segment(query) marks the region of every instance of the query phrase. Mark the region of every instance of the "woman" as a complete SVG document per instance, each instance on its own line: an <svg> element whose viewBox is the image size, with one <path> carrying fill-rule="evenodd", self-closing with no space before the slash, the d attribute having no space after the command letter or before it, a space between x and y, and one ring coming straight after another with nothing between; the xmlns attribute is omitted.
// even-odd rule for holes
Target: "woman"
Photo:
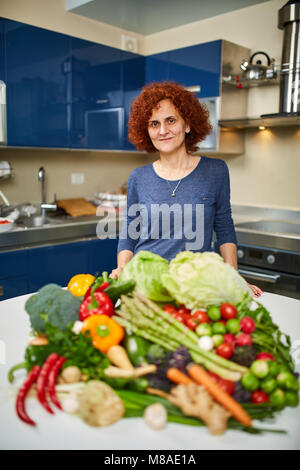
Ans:
<svg viewBox="0 0 300 470"><path fill-rule="evenodd" d="M120 236L118 248L118 267L111 272L111 278L117 278L125 265L141 249L156 253L169 260L175 257L178 252L186 250L197 251L210 251L213 233L215 231L220 252L225 262L237 269L237 251L235 231L231 215L229 172L226 164L223 160L191 155L197 150L197 143L205 139L211 130L208 111L199 102L196 96L174 82L151 83L144 87L141 93L132 103L129 121L129 139L138 149L152 153L159 152L159 159L152 164L137 168L130 174L127 192L127 212ZM254 296L258 297L262 292L257 286L251 286Z"/></svg>

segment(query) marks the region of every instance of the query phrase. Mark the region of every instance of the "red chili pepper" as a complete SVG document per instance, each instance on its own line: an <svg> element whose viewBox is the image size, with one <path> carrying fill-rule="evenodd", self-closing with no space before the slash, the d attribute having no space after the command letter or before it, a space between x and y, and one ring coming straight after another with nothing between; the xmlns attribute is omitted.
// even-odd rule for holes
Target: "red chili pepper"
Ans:
<svg viewBox="0 0 300 470"><path fill-rule="evenodd" d="M37 390L37 397L41 404L49 413L54 414L54 413L49 404L46 398L46 386L48 379L49 374L52 368L56 362L59 358L59 357L56 353L52 353L47 359L44 363L41 369L40 373L38 377L36 386Z"/></svg>
<svg viewBox="0 0 300 470"><path fill-rule="evenodd" d="M31 387L38 377L41 370L39 366L34 366L29 373L25 381L19 391L17 396L16 403L16 411L19 418L24 422L31 425L35 426L36 424L28 415L25 408L25 403L26 397Z"/></svg>
<svg viewBox="0 0 300 470"><path fill-rule="evenodd" d="M101 286L95 290L93 295L88 295L83 301L80 306L79 313L79 317L81 321L84 321L87 317L98 314L102 314L106 315L110 317L114 315L114 306L112 301L107 294L103 293Z"/></svg>
<svg viewBox="0 0 300 470"><path fill-rule="evenodd" d="M66 361L66 358L62 356L57 361L52 368L48 376L47 389L49 396L53 404L57 406L58 408L62 410L62 407L56 395L56 391L55 389L57 377L63 365Z"/></svg>

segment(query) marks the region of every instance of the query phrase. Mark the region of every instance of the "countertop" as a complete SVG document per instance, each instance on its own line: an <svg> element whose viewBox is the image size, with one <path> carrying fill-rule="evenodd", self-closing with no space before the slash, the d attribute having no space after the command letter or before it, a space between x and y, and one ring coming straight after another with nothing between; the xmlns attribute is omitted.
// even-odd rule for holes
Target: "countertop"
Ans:
<svg viewBox="0 0 300 470"><path fill-rule="evenodd" d="M141 418L124 419L111 426L103 428L91 428L79 419L58 411L52 416L47 413L34 398L27 400L27 409L29 414L39 424L33 428L21 422L16 416L14 406L14 394L12 388L7 381L7 372L12 365L21 361L28 341L30 328L27 315L24 311L24 305L29 295L1 301L0 330L0 345L2 353L0 357L0 420L1 426L0 449L98 449L109 450L147 449L151 450L160 449L170 450L207 449L300 449L300 406L296 408L287 408L278 414L274 423L253 423L258 427L287 430L287 434L274 434L250 435L241 432L227 431L224 435L216 437L210 435L205 428L198 428L171 423L162 431L154 431L147 427ZM274 320L285 333L289 334L298 352L295 356L297 360L297 371L300 372L300 301L270 293L264 293L260 300L271 313ZM23 372L19 370L17 384L21 383L24 377Z"/></svg>
<svg viewBox="0 0 300 470"><path fill-rule="evenodd" d="M11 231L4 233L0 233L0 252L44 245L52 245L94 238L102 238L99 235L104 226L108 224L108 228L106 236L113 237L117 237L125 214L107 213L104 216L100 214L96 216L74 217L53 217L49 216L51 223L40 227L25 227L16 226ZM259 229L255 229L250 226L244 226L244 224L262 221L267 222L269 221L274 222L279 221L283 229L286 224L297 226L298 232L300 233L300 210L288 210L240 205L232 205L232 214L235 226L237 236L238 244L260 246L277 250L277 249L288 250L294 252L300 252L300 235L290 234L283 230L282 232Z"/></svg>

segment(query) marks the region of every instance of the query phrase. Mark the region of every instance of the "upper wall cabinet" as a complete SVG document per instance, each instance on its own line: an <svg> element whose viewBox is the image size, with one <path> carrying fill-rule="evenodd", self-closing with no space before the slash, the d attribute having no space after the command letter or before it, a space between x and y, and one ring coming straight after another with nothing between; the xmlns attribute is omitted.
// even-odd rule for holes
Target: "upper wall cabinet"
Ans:
<svg viewBox="0 0 300 470"><path fill-rule="evenodd" d="M154 81L170 80L175 81L186 87L191 87L195 88L197 96L202 97L215 97L220 95L221 54L222 40L210 42L154 55L147 57L146 74L146 79L147 83Z"/></svg>
<svg viewBox="0 0 300 470"><path fill-rule="evenodd" d="M8 145L17 146L69 147L69 132L68 125L70 113L69 88L70 83L69 72L67 65L70 48L70 38L65 35L13 21L5 20L6 72L7 98L7 123Z"/></svg>
<svg viewBox="0 0 300 470"><path fill-rule="evenodd" d="M129 117L130 111L130 106L134 98L140 93L141 89L145 83L145 57L139 55L124 51L122 55L122 80L123 84L124 116L124 133L123 150L135 150L135 148L128 140L128 129L127 125Z"/></svg>
<svg viewBox="0 0 300 470"><path fill-rule="evenodd" d="M1 17L0 20L0 80L6 82L5 71L5 38L4 29L5 23L3 19Z"/></svg>
<svg viewBox="0 0 300 470"><path fill-rule="evenodd" d="M117 49L83 40L72 38L71 68L72 82L71 92L72 98L71 141L71 147L82 148L121 149L123 142L123 126L124 120L123 97L121 69L122 61L122 51Z"/></svg>

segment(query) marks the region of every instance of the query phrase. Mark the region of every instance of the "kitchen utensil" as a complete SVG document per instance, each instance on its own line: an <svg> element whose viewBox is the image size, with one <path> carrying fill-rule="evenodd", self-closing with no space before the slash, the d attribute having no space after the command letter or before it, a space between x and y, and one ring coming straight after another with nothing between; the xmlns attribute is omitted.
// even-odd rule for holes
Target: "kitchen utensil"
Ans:
<svg viewBox="0 0 300 470"><path fill-rule="evenodd" d="M267 78L274 78L278 75L274 64L275 60L270 58L268 54L262 51L258 51L251 55L250 60L244 60L240 66L241 69L244 73L244 79L253 80L261 80ZM254 64L253 61L255 56L260 55L264 55L267 61L267 65L263 65L261 59L258 59Z"/></svg>

